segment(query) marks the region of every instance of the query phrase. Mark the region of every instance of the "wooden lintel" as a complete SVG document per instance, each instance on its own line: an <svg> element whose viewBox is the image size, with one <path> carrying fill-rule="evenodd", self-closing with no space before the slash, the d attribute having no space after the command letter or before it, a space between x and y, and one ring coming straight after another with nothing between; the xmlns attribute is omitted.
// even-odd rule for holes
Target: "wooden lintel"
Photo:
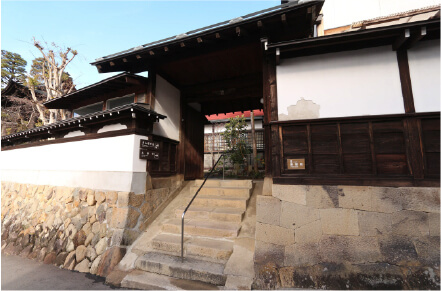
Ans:
<svg viewBox="0 0 441 291"><path fill-rule="evenodd" d="M393 50L396 51L403 47L403 46L410 38L410 29L405 29L403 33L398 37L397 38L393 44L392 47Z"/></svg>
<svg viewBox="0 0 441 291"><path fill-rule="evenodd" d="M125 58L123 58L123 62L125 62L125 63L129 61Z"/></svg>
<svg viewBox="0 0 441 291"><path fill-rule="evenodd" d="M198 43L202 43L203 41L201 37L198 37L197 40Z"/></svg>

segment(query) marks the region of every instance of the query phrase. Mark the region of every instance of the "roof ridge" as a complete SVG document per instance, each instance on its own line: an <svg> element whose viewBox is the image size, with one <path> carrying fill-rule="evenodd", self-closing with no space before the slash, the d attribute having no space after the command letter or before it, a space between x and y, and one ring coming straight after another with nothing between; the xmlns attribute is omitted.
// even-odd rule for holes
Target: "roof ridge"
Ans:
<svg viewBox="0 0 441 291"><path fill-rule="evenodd" d="M359 21L353 22L351 26L354 28L359 27L365 24L382 21L383 20L387 20L395 18L399 18L407 16L412 16L416 14L419 14L440 9L440 4L435 4L437 5L426 6L421 8L413 9L401 12L393 13L388 15Z"/></svg>

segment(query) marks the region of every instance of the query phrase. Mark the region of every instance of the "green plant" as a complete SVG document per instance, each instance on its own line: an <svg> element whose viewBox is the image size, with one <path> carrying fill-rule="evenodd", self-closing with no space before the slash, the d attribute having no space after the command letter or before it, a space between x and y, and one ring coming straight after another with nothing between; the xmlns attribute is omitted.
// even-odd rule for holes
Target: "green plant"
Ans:
<svg viewBox="0 0 441 291"><path fill-rule="evenodd" d="M247 156L250 152L246 140L246 127L247 125L244 116L236 116L238 117L229 118L229 121L225 125L225 131L221 133L226 143L228 151L229 151L228 158L233 164L238 166L243 165L247 163Z"/></svg>

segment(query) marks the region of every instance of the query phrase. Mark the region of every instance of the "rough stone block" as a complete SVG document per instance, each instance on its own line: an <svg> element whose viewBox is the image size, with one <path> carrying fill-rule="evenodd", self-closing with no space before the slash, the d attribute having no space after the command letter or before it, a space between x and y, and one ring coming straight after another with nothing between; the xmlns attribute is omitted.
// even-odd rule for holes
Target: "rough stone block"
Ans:
<svg viewBox="0 0 441 291"><path fill-rule="evenodd" d="M260 241L284 246L294 244L295 242L294 229L289 229L274 225L259 223L259 221L256 225L256 240L260 240Z"/></svg>
<svg viewBox="0 0 441 291"><path fill-rule="evenodd" d="M124 256L126 252L125 248L116 247L112 247L103 254L96 273L99 277L100 276L106 277L114 268L121 260Z"/></svg>
<svg viewBox="0 0 441 291"><path fill-rule="evenodd" d="M414 211L403 210L392 215L392 227L393 233L397 235L412 236L424 236L429 235L429 223L428 214L424 212L420 212Z"/></svg>
<svg viewBox="0 0 441 291"><path fill-rule="evenodd" d="M368 211L372 209L372 196L371 187L349 186L341 186L340 188L342 193L339 196L339 206L343 208L353 209L366 210Z"/></svg>
<svg viewBox="0 0 441 291"><path fill-rule="evenodd" d="M276 245L256 240L255 243L255 247L254 260L255 264L261 265L265 265L269 263L273 263L279 267L283 266L285 255L285 246Z"/></svg>
<svg viewBox="0 0 441 291"><path fill-rule="evenodd" d="M310 207L317 208L331 208L338 207L338 187L333 187L329 189L330 186L303 186L307 189L306 198L306 205Z"/></svg>
<svg viewBox="0 0 441 291"><path fill-rule="evenodd" d="M300 244L296 243L285 248L284 266L294 266L298 267L303 266L308 266L317 264L321 262L319 247L318 243L312 243Z"/></svg>
<svg viewBox="0 0 441 291"><path fill-rule="evenodd" d="M140 194L130 193L129 196L129 205L132 207L138 207L144 202L144 198L145 198L144 194Z"/></svg>
<svg viewBox="0 0 441 291"><path fill-rule="evenodd" d="M75 266L76 262L75 255L75 251L71 251L67 256L64 263L64 268L69 270L73 270Z"/></svg>
<svg viewBox="0 0 441 291"><path fill-rule="evenodd" d="M376 237L345 236L324 236L319 244L321 259L322 257L323 262L336 263L367 263L381 261L383 257L380 251L380 246Z"/></svg>
<svg viewBox="0 0 441 291"><path fill-rule="evenodd" d="M401 188L402 190L403 205L403 209L410 210L427 212L440 213L440 188L409 187L411 188Z"/></svg>
<svg viewBox="0 0 441 291"><path fill-rule="evenodd" d="M105 237L98 241L98 242L95 247L95 248L97 255L101 255L107 248L107 237Z"/></svg>
<svg viewBox="0 0 441 291"><path fill-rule="evenodd" d="M307 186L299 185L283 185L273 184L272 189L272 196L277 198L281 200L303 205L306 205L306 198Z"/></svg>
<svg viewBox="0 0 441 291"><path fill-rule="evenodd" d="M430 213L428 214L429 226L429 232L430 236L440 236L440 214L438 213Z"/></svg>
<svg viewBox="0 0 441 291"><path fill-rule="evenodd" d="M359 235L359 228L357 211L350 209L333 208L335 209L321 209L320 212L323 234L340 235L352 235L356 236Z"/></svg>
<svg viewBox="0 0 441 291"><path fill-rule="evenodd" d="M125 208L113 208L109 225L112 228L119 228L121 229L125 227L127 222L127 217L129 209Z"/></svg>
<svg viewBox="0 0 441 291"><path fill-rule="evenodd" d="M401 193L403 188L374 187L370 187L372 195L372 211L376 212L393 213L399 211L403 209L403 201Z"/></svg>
<svg viewBox="0 0 441 291"><path fill-rule="evenodd" d="M280 217L280 226L287 228L295 229L300 227L304 225L320 219L320 215L319 210L311 207L289 202L282 202Z"/></svg>
<svg viewBox="0 0 441 291"><path fill-rule="evenodd" d="M89 265L90 263L88 259L85 259L76 265L74 270L83 273L89 273Z"/></svg>
<svg viewBox="0 0 441 291"><path fill-rule="evenodd" d="M88 190L87 193L87 204L91 206L95 205L96 202L95 197L95 192L92 190Z"/></svg>
<svg viewBox="0 0 441 291"><path fill-rule="evenodd" d="M98 267L99 264L102 256L98 256L93 262L90 268L90 273L92 274L96 274Z"/></svg>
<svg viewBox="0 0 441 291"><path fill-rule="evenodd" d="M256 213L258 222L275 225L280 225L281 200L278 199L271 196L263 196L259 195L257 198L257 206Z"/></svg>
<svg viewBox="0 0 441 291"><path fill-rule="evenodd" d="M118 198L118 193L115 191L109 191L107 192L106 193L106 201L108 205L112 207L116 205Z"/></svg>
<svg viewBox="0 0 441 291"><path fill-rule="evenodd" d="M296 244L300 244L313 243L320 241L320 240L322 236L322 229L321 222L322 221L318 220L305 225L304 225L300 227L295 230L295 238Z"/></svg>
<svg viewBox="0 0 441 291"><path fill-rule="evenodd" d="M363 236L370 236L387 235L392 232L392 214L375 212L359 211L358 214L359 225L360 235Z"/></svg>
<svg viewBox="0 0 441 291"><path fill-rule="evenodd" d="M418 257L415 247L413 243L409 237L401 236L380 236L379 239L380 250L385 259L386 262L391 264L398 265L406 265L414 263Z"/></svg>
<svg viewBox="0 0 441 291"><path fill-rule="evenodd" d="M125 207L129 206L129 198L130 192L118 192L118 196L117 207Z"/></svg>
<svg viewBox="0 0 441 291"><path fill-rule="evenodd" d="M84 245L81 245L77 247L75 251L75 257L77 262L80 262L85 258L87 249Z"/></svg>
<svg viewBox="0 0 441 291"><path fill-rule="evenodd" d="M440 261L440 237L430 236L429 237L425 236L426 237L421 237L413 238L413 242L418 256L418 260L430 266L438 266Z"/></svg>
<svg viewBox="0 0 441 291"><path fill-rule="evenodd" d="M95 195L96 202L98 205L103 203L106 199L106 194L102 191L97 191L96 190Z"/></svg>
<svg viewBox="0 0 441 291"><path fill-rule="evenodd" d="M137 225L140 214L137 209L131 208L130 208L128 212L127 221L126 227L130 228L134 228Z"/></svg>

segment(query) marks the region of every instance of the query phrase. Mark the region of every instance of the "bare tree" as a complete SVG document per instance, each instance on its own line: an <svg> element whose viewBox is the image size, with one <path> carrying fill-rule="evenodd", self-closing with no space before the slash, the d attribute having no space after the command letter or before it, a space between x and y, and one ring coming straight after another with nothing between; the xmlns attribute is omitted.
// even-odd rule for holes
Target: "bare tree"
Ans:
<svg viewBox="0 0 441 291"><path fill-rule="evenodd" d="M46 101L56 98L69 93L76 87L73 84L67 88L63 83L63 78L65 78L64 71L67 66L75 57L78 54L76 50L72 50L71 48L63 49L53 43L50 46L46 43L49 48L44 48L34 37L34 45L41 53L45 62L42 66L42 75L46 92ZM67 118L68 112L63 109L49 109L49 118L46 117L44 106L40 103L36 97L35 90L37 81L30 76L28 78L28 85L37 110L39 113L39 117L45 125L56 121L60 116L62 120Z"/></svg>

